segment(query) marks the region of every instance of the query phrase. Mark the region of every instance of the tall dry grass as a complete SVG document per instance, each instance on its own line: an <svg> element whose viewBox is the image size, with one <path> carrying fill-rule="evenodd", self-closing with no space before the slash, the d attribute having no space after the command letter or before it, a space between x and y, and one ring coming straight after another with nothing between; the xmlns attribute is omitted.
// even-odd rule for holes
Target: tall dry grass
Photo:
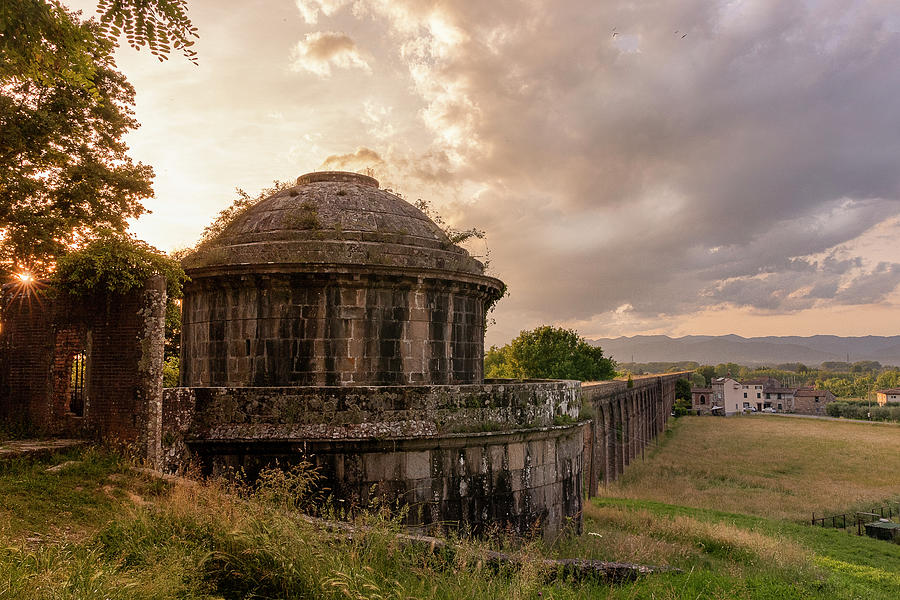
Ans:
<svg viewBox="0 0 900 600"><path fill-rule="evenodd" d="M841 513L851 510L868 508L887 500L900 501L900 426L851 423L820 420L765 416L721 418L707 417L683 417L674 424L675 430L659 451L631 464L620 480L600 492L610 497L654 500L667 503L792 520L807 520L813 513Z"/></svg>
<svg viewBox="0 0 900 600"><path fill-rule="evenodd" d="M498 567L488 559L488 550L496 548L478 541L458 539L451 550L432 551L403 541L397 534L403 532L402 513L375 509L354 517L355 530L325 528L322 522L308 520L298 509L308 503L316 474L302 469L291 471L269 470L253 486L224 480L201 483L178 482L161 495L123 504L114 519L81 543L53 543L34 547L0 544L0 599L148 598L368 598L400 599L419 598L533 598L547 584L538 546L525 544L511 551L518 559L517 566ZM577 593L564 588L563 598Z"/></svg>
<svg viewBox="0 0 900 600"><path fill-rule="evenodd" d="M647 510L631 510L620 507L592 505L587 506L586 515L601 529L618 531L662 541L683 556L695 556L701 554L712 554L751 567L763 564L779 568L809 567L809 552L800 545L782 536L767 534L749 530L726 522L710 522L683 515L669 517L660 515ZM625 550L613 547L609 550L619 556L629 556ZM667 558L672 562L678 561L679 556L670 554Z"/></svg>

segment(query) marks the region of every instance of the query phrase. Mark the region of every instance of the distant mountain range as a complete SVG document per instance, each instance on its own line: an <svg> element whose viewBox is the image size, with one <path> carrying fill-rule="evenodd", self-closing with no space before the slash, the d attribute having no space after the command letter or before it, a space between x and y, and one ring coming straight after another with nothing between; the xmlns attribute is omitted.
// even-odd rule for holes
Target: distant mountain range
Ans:
<svg viewBox="0 0 900 600"><path fill-rule="evenodd" d="M674 338L662 335L607 338L588 340L591 344L601 346L606 356L610 356L619 362L639 362L697 361L702 364L715 364L730 362L746 365L770 365L792 362L800 362L813 367L825 361L845 361L854 362L864 360L874 360L886 365L900 365L900 336L880 336L846 337L827 335L819 335L806 337L792 336L775 336L746 338L735 335L713 336L689 336Z"/></svg>

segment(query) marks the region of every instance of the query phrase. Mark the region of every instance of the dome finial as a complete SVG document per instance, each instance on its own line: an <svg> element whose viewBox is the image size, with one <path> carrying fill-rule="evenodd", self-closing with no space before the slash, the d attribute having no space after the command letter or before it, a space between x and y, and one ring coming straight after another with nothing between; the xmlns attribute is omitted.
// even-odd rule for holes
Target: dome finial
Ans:
<svg viewBox="0 0 900 600"><path fill-rule="evenodd" d="M380 183L374 178L366 175L357 173L342 171L317 171L301 175L297 180L297 185L302 185L319 182L336 182L353 183L378 188Z"/></svg>

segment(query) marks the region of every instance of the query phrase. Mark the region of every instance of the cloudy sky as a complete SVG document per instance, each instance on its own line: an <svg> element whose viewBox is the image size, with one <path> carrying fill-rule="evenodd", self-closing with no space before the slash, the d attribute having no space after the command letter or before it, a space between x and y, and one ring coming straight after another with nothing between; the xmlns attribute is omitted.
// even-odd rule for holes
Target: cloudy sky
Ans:
<svg viewBox="0 0 900 600"><path fill-rule="evenodd" d="M473 254L489 253L491 272L508 283L511 295L499 304L487 343L505 343L520 330L546 323L575 327L587 338L638 334L851 335L900 334L900 11L895 0L618 1L508 0L246 0L239 2L190 0L190 14L200 31L198 67L177 56L164 63L125 47L118 51L118 64L137 90L137 116L144 126L129 136L133 157L156 168L155 198L145 203L153 212L132 226L137 234L165 250L192 245L206 223L233 200L236 186L253 193L273 182L318 169L374 170L381 183L410 199L429 198L448 222L487 230L487 244L472 247ZM68 5L93 15L95 0L67 0Z"/></svg>

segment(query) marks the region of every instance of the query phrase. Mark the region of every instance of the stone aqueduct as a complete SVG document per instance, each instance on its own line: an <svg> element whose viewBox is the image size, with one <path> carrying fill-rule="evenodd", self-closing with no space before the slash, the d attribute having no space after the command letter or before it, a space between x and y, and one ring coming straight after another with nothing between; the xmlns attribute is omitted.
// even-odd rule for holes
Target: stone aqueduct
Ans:
<svg viewBox="0 0 900 600"><path fill-rule="evenodd" d="M406 522L413 527L457 523L474 532L497 525L526 533L536 528L552 539L570 522L580 529L583 500L620 475L663 432L674 403L676 373L607 382L483 380L482 371L484 312L503 287L418 210L379 187L374 179L349 173L316 173L302 176L295 187L266 198L233 223L220 238L185 262L193 281L185 288L182 387L162 389L165 289L158 277L126 296L77 299L8 285L3 288L0 339L0 420L53 434L115 438L135 444L148 461L170 472L192 461L209 473L240 467L251 474L266 465L308 459L318 466L334 496L354 506L367 504L375 495L411 505Z"/></svg>

